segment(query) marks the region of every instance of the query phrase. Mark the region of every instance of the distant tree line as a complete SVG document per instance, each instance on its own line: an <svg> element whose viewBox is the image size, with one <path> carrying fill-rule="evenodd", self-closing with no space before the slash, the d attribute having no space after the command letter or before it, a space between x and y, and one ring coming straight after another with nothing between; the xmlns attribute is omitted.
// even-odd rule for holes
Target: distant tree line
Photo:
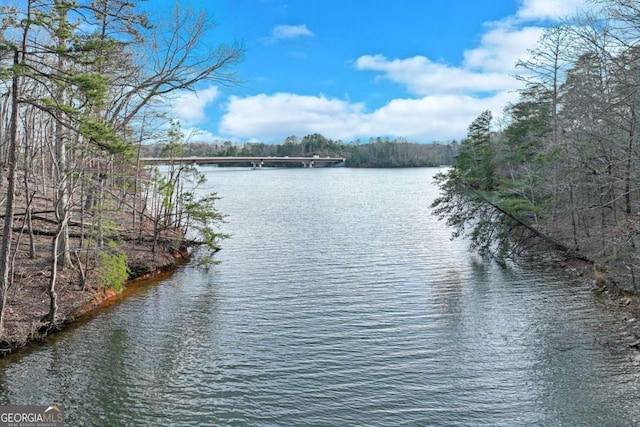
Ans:
<svg viewBox="0 0 640 427"><path fill-rule="evenodd" d="M401 167L428 167L452 164L458 149L458 143L454 141L450 143L424 143L410 142L403 138L371 138L368 143L334 141L318 133L305 136L300 139L295 136L289 136L281 144L251 143L237 145L228 141L221 144L201 143L194 142L184 144L184 157L197 156L203 157L210 156L254 156L258 157L311 156L316 155L324 157L330 156L346 158L346 165L352 167L382 167L386 168ZM140 152L143 157L161 157L166 144L158 143L151 145L143 145Z"/></svg>
<svg viewBox="0 0 640 427"><path fill-rule="evenodd" d="M525 252L542 241L570 256L590 261L611 270L611 278L640 290L640 84L640 10L637 3L624 0L600 0L592 2L594 10L560 26L547 29L529 60L518 62L525 85L519 100L506 109L507 125L499 132L492 131L492 114L484 111L469 127L467 138L462 141L453 168L437 178L444 193L434 204L435 213L452 225L456 235L468 235L479 252L502 258Z"/></svg>

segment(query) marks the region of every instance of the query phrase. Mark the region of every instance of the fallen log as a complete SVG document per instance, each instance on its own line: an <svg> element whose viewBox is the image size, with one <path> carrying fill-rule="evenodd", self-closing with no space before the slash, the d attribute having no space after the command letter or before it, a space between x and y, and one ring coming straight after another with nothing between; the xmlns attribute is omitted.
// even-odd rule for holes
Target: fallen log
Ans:
<svg viewBox="0 0 640 427"><path fill-rule="evenodd" d="M55 211L53 210L47 210L43 211L32 211L31 214L33 218L33 215L38 215L42 214L55 213ZM28 212L26 211L24 212L17 212L12 215L16 217L26 216ZM0 214L0 218L4 218L7 214Z"/></svg>
<svg viewBox="0 0 640 427"><path fill-rule="evenodd" d="M109 234L105 234L105 239L128 242L142 242L149 243L155 240L162 245L178 245L182 247L195 247L204 245L204 242L199 240L185 238L177 236L173 237L165 236L158 236L158 237L148 234L140 236L141 235L132 235L132 233L111 233ZM33 235L55 237L56 231L54 230L33 229ZM82 237L82 233L76 232L70 232L69 237L78 239ZM25 231L20 227L14 227L12 231L19 233ZM220 251L220 248L214 248L214 252ZM83 237L87 237L86 233Z"/></svg>

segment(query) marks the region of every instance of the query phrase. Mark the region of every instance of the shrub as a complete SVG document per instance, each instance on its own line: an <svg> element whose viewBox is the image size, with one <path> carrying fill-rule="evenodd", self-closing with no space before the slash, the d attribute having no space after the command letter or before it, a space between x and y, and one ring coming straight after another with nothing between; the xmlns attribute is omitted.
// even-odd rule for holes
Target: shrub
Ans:
<svg viewBox="0 0 640 427"><path fill-rule="evenodd" d="M129 270L127 266L127 255L124 251L115 249L112 248L110 251L104 251L98 252L96 260L97 268L100 276L101 288L106 289L110 288L115 290L119 295L125 288L124 284L129 276Z"/></svg>

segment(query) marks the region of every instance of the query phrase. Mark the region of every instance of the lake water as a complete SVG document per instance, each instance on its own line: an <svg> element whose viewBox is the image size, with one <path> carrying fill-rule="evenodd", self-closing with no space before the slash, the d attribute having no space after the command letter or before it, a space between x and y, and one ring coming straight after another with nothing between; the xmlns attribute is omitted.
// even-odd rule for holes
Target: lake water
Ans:
<svg viewBox="0 0 640 427"><path fill-rule="evenodd" d="M627 323L622 314L605 310L586 285L574 283L562 274L536 266L502 268L471 255L464 240L450 241L450 230L430 215L430 203L438 193L431 180L438 169L358 170L344 168L259 170L208 168L209 188L223 197L218 207L230 216L223 230L231 235L217 256L221 263L207 273L187 264L166 280L149 287L29 351L0 361L0 402L16 404L63 404L68 426L350 425L515 426L543 425L592 426L640 426L640 360L638 352L619 342Z"/></svg>

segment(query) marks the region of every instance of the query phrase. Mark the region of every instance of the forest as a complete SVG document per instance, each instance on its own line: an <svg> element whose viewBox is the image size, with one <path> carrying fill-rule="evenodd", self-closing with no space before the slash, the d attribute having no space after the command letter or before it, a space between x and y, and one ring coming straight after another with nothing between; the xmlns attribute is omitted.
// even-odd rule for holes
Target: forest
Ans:
<svg viewBox="0 0 640 427"><path fill-rule="evenodd" d="M154 22L139 8L142 3L119 0L26 0L0 6L0 164L4 165L0 177L3 232L0 247L0 349L4 351L16 345L14 341L56 328L67 317L69 306L107 286L121 291L123 282L131 276L144 274L162 253L177 252L188 240L188 231L199 230L199 241L214 250L219 237L214 226L223 218L213 207L215 195L195 199L193 190L203 178L195 171L178 164L170 166L166 174L153 173L139 165L138 147L148 140L164 140L170 150L180 145L184 136L162 107L177 91L192 90L197 83L207 81L232 85L236 83L235 66L243 59L244 49L239 42L212 44L214 24L206 15L178 4Z"/></svg>
<svg viewBox="0 0 640 427"><path fill-rule="evenodd" d="M592 263L597 270L625 289L639 291L640 170L640 8L637 3L624 0L591 1L591 10L547 30L528 60L519 61L520 78L525 84L518 101L507 107L505 111L507 125L495 132L491 111L485 111L469 125L467 138L462 141L454 166L437 178L443 194L433 204L434 212L454 228L454 236L467 235L480 253L502 260L526 253L541 245L561 251L568 257Z"/></svg>
<svg viewBox="0 0 640 427"><path fill-rule="evenodd" d="M255 143L246 143L240 146L229 141L220 144L191 142L183 144L185 157L198 156L246 156L250 157L303 156L309 156L318 155L323 157L328 156L345 158L347 167L393 168L398 167L431 167L445 165L451 165L458 149L458 143L454 141L449 143L426 143L410 142L403 138L370 138L369 142L363 143L356 141L347 143L329 139L320 134L316 133L299 138L295 136L289 136L281 143L277 144ZM162 143L141 145L141 157L162 157L167 155L166 144Z"/></svg>

